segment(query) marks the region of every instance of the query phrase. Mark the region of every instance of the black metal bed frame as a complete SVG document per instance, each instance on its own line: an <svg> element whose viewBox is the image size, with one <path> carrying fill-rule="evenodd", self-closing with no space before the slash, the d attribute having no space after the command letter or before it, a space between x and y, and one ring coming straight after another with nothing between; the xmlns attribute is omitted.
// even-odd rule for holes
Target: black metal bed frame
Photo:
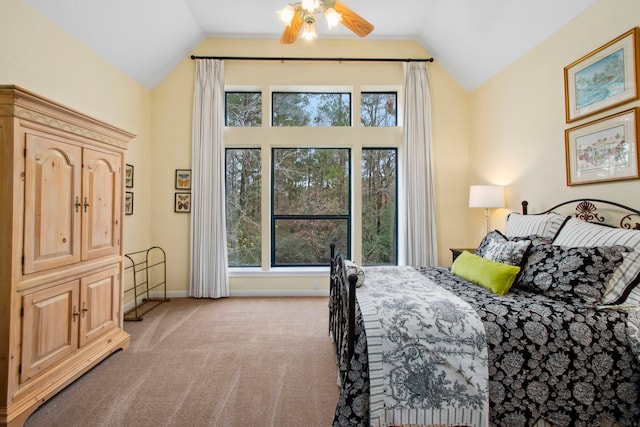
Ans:
<svg viewBox="0 0 640 427"><path fill-rule="evenodd" d="M334 342L341 383L349 370L350 363L354 350L356 292L357 274L348 274L342 254L335 252L336 248L334 242L330 246L330 261L329 333Z"/></svg>
<svg viewBox="0 0 640 427"><path fill-rule="evenodd" d="M335 244L331 243L330 248L331 259L330 266L329 327L329 334L334 341L337 360L341 382L348 372L354 349L356 313L356 289L357 275L348 273L342 254L336 252ZM577 218L585 221L619 228L640 230L640 210L635 209L615 202L591 198L584 198L566 201L537 214L551 213L575 204L573 215ZM528 216L528 201L521 201L522 213Z"/></svg>

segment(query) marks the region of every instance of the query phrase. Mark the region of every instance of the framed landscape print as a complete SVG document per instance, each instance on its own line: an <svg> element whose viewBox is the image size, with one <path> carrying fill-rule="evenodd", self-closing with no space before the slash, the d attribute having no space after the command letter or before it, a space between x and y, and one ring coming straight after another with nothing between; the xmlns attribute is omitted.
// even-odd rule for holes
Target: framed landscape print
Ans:
<svg viewBox="0 0 640 427"><path fill-rule="evenodd" d="M187 213L191 212L191 193L177 193L176 191L175 196L174 207L174 211L178 213Z"/></svg>
<svg viewBox="0 0 640 427"><path fill-rule="evenodd" d="M568 123L638 98L638 87L640 83L638 79L639 37L639 31L636 27L564 68L565 99L566 121Z"/></svg>
<svg viewBox="0 0 640 427"><path fill-rule="evenodd" d="M191 169L176 169L175 174L175 189L180 190L191 190Z"/></svg>
<svg viewBox="0 0 640 427"><path fill-rule="evenodd" d="M125 168L125 184L126 188L133 188L134 170L134 166L126 163Z"/></svg>
<svg viewBox="0 0 640 427"><path fill-rule="evenodd" d="M134 193L132 192L125 192L125 201L124 203L125 207L124 209L125 215L132 215L133 213L134 201Z"/></svg>
<svg viewBox="0 0 640 427"><path fill-rule="evenodd" d="M567 185L573 185L622 180L639 178L638 133L638 112L640 108L633 108L595 121L566 130L565 134L567 177Z"/></svg>

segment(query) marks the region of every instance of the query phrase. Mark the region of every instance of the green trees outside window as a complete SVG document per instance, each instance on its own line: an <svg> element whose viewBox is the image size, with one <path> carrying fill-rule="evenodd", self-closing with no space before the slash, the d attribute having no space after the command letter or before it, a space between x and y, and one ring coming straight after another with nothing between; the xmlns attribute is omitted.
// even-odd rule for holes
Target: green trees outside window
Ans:
<svg viewBox="0 0 640 427"><path fill-rule="evenodd" d="M362 156L362 261L364 265L381 264L397 264L397 150L382 148L364 148Z"/></svg>
<svg viewBox="0 0 640 427"><path fill-rule="evenodd" d="M329 244L334 243L347 255L350 250L350 225L351 221L350 188L350 149L314 148L273 148L272 153L272 259L272 265L326 265L329 261Z"/></svg>
<svg viewBox="0 0 640 427"><path fill-rule="evenodd" d="M397 92L361 92L361 125L367 127L388 127L397 126Z"/></svg>
<svg viewBox="0 0 640 427"><path fill-rule="evenodd" d="M261 262L261 151L256 148L242 148L236 149L226 148L226 218L228 258L229 266L260 266Z"/></svg>
<svg viewBox="0 0 640 427"><path fill-rule="evenodd" d="M262 266L267 258L272 266L304 266L327 265L329 261L328 245L333 242L346 257L351 258L353 213L352 196L361 201L361 245L355 245L361 249L362 265L397 264L397 148L356 146L348 148L332 148L332 140L322 147L279 147L245 140L254 147L227 147L226 152L226 210L229 265L233 267ZM272 92L272 127L351 127L351 93ZM258 92L226 92L226 125L232 127L262 127L262 94ZM362 92L360 102L361 126L374 127L397 126L397 94L393 92ZM353 162L353 148L361 159L361 185L353 196L355 180L350 171L357 170ZM262 198L262 179L271 175L268 202ZM261 170L261 160L270 155L270 170ZM262 240L270 234L269 253L263 253ZM262 224L262 211L270 210L270 224ZM373 132L372 144L379 145Z"/></svg>

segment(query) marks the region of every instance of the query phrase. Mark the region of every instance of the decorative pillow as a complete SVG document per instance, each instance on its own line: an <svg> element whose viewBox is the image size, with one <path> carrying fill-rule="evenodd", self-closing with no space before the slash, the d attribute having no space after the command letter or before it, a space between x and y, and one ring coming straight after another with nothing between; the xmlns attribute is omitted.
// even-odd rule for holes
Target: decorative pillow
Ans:
<svg viewBox="0 0 640 427"><path fill-rule="evenodd" d="M553 245L540 245L531 249L521 274L515 286L545 294L552 298L574 303L576 299L589 304L597 304L605 293L606 284L615 269L623 262L623 255L628 249L621 246L593 247L568 247Z"/></svg>
<svg viewBox="0 0 640 427"><path fill-rule="evenodd" d="M463 251L456 259L451 268L453 274L475 284L476 284L499 295L503 295L508 292L520 271L520 267L500 263L472 254L467 251Z"/></svg>
<svg viewBox="0 0 640 427"><path fill-rule="evenodd" d="M508 240L500 231L495 230L486 234L485 236L476 249L475 254L479 256L483 256L485 252L488 245L493 242L504 242Z"/></svg>
<svg viewBox="0 0 640 427"><path fill-rule="evenodd" d="M355 273L358 279L356 283L356 287L360 287L364 283L365 275L363 269L355 264L354 262L349 260L344 260L347 274L347 277Z"/></svg>
<svg viewBox="0 0 640 427"><path fill-rule="evenodd" d="M608 246L621 245L634 250L624 254L624 259L620 266L615 270L606 287L606 291L602 303L606 304L627 304L631 303L640 304L640 254L640 231L609 227L586 222L576 218L570 218L563 227L553 241L554 245L577 247L582 246Z"/></svg>
<svg viewBox="0 0 640 427"><path fill-rule="evenodd" d="M516 213L511 213L507 216L506 231L506 235L508 238L534 235L553 238L561 228L568 217L556 213L540 214L524 215Z"/></svg>

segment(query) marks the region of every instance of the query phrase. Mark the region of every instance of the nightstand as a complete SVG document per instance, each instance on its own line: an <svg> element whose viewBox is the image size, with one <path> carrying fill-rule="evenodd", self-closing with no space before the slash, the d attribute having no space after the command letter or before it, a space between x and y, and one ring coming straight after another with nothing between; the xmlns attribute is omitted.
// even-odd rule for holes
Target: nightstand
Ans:
<svg viewBox="0 0 640 427"><path fill-rule="evenodd" d="M465 250L473 254L475 254L476 249L474 248L450 248L450 250L452 253L452 262Z"/></svg>

